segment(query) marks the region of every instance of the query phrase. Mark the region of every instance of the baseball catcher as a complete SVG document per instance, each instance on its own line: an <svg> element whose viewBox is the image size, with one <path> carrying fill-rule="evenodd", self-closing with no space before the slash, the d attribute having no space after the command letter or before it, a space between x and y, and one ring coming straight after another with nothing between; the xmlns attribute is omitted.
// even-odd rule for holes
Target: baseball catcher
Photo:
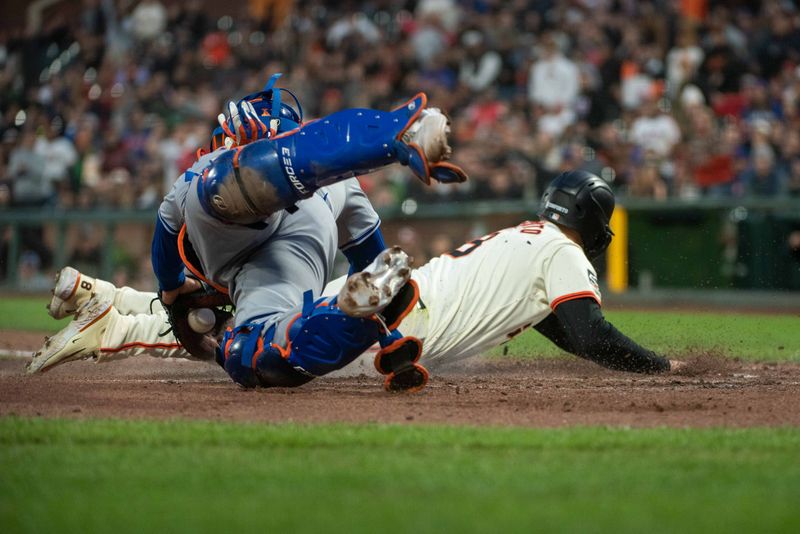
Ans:
<svg viewBox="0 0 800 534"><path fill-rule="evenodd" d="M225 328L215 356L234 381L243 386L294 386L345 366L377 341L384 347L375 364L387 376L385 387L391 390L418 390L427 383L427 371L417 363L421 343L398 332L399 323L414 305L418 294L410 277L409 257L399 249L387 249L379 229L380 220L353 176L397 162L407 166L423 181L460 182L467 178L460 168L444 161L451 152L447 142L448 120L438 109L426 107L426 97L422 92L392 112L353 108L304 124L298 101L295 109L281 101L282 89L274 88L275 75L262 90L229 107L230 118L222 117L220 127L225 134L222 146L205 155L181 175L160 206L153 239L151 259L160 288L160 300L167 311L180 343L192 333L183 328L189 309L178 296L197 293L201 281L228 297L235 308L232 325ZM340 306L337 297L321 298L322 289L330 277L337 247L348 259L354 274L349 314ZM76 346L57 336L32 363L31 372L70 358ZM109 313L111 302L93 299L87 304L97 317ZM207 357L208 336L193 341L190 350L196 357ZM212 326L212 336L219 331L223 317ZM195 277L185 276L187 268Z"/></svg>

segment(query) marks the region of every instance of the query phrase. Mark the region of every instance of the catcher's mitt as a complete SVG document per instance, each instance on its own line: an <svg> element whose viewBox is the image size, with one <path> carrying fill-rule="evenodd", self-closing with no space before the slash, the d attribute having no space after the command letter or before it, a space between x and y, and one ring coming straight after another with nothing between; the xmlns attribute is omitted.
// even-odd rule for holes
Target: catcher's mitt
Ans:
<svg viewBox="0 0 800 534"><path fill-rule="evenodd" d="M200 290L190 293L179 295L173 304L167 305L162 303L167 313L174 335L186 351L196 358L203 360L214 361L219 342L226 328L232 321L232 303L227 295L205 285ZM202 334L193 330L188 321L188 316L191 311L200 308L207 308L213 311L216 319L214 326L209 332Z"/></svg>

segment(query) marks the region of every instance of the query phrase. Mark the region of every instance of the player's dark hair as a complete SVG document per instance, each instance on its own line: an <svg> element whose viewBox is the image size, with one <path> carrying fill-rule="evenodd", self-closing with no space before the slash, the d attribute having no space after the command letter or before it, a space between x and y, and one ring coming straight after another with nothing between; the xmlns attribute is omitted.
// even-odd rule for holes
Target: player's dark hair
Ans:
<svg viewBox="0 0 800 534"><path fill-rule="evenodd" d="M542 197L538 215L543 219L574 230L580 235L585 253L591 259L596 257L606 250L614 235L609 226L610 219L615 205L614 195L608 184L601 178L587 171L575 170L562 173L551 182Z"/></svg>

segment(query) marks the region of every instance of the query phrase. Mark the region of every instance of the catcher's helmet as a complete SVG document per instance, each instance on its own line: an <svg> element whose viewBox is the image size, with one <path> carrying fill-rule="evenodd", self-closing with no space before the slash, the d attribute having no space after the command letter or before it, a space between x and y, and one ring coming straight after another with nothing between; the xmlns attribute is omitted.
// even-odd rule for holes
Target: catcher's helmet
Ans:
<svg viewBox="0 0 800 534"><path fill-rule="evenodd" d="M289 89L273 87L277 80L282 74L277 73L272 75L262 90L258 92L252 93L239 100L238 105L245 101L251 103L253 108L267 128L272 128L276 125L276 133L281 134L298 128L303 122L303 112L299 100ZM226 133L222 127L217 126L213 131L210 147L212 152L225 144ZM281 95L284 91L294 99L296 108L282 102ZM271 113L274 108L280 111L276 114ZM277 122L273 123L276 118Z"/></svg>
<svg viewBox="0 0 800 534"><path fill-rule="evenodd" d="M297 128L303 121L303 112L299 101L295 95L289 89L273 87L277 80L282 74L277 72L269 79L267 83L261 91L247 95L242 99L251 103L256 111L260 116L264 117L263 121L268 124L270 119L279 119L278 133L282 133ZM287 104L282 102L281 95L284 91L293 98L297 109ZM280 110L277 113L272 112L276 109Z"/></svg>
<svg viewBox="0 0 800 534"><path fill-rule="evenodd" d="M586 255L591 259L601 254L609 245L614 235L609 226L610 219L615 205L614 195L610 187L603 179L587 171L575 170L562 173L553 180L543 194L538 214L541 218L577 231L581 238Z"/></svg>

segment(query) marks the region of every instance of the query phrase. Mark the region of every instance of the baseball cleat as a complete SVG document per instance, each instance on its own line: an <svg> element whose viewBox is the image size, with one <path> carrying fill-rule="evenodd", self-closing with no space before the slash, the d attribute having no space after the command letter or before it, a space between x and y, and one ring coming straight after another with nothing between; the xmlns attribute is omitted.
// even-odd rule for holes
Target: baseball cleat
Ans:
<svg viewBox="0 0 800 534"><path fill-rule="evenodd" d="M337 301L340 308L344 313L353 317L367 317L379 312L389 305L395 297L410 279L411 271L410 264L413 260L399 247L395 246L382 251L363 271L351 275L340 290Z"/></svg>
<svg viewBox="0 0 800 534"><path fill-rule="evenodd" d="M48 370L59 364L71 361L89 358L97 355L101 345L101 340L111 318L110 313L112 306L111 300L95 294L78 309L73 320L63 329L55 335L47 339L41 349L34 355L33 359L27 367L27 372L31 374Z"/></svg>
<svg viewBox="0 0 800 534"><path fill-rule="evenodd" d="M408 144L413 143L419 146L430 163L435 163L448 158L452 151L448 143L447 137L450 132L449 119L437 108L428 108L422 111L421 117L403 134L403 141Z"/></svg>
<svg viewBox="0 0 800 534"><path fill-rule="evenodd" d="M49 315L57 320L75 314L80 307L91 297L96 285L95 279L84 275L72 267L68 266L63 268L56 274L55 285L52 291L52 297L50 302L47 307Z"/></svg>
<svg viewBox="0 0 800 534"><path fill-rule="evenodd" d="M422 353L422 342L415 337L407 336L396 340L382 349L377 353L374 361L375 367L378 372L387 376L384 382L384 388L390 392L417 392L424 388L429 378L429 373L421 364L417 363Z"/></svg>

